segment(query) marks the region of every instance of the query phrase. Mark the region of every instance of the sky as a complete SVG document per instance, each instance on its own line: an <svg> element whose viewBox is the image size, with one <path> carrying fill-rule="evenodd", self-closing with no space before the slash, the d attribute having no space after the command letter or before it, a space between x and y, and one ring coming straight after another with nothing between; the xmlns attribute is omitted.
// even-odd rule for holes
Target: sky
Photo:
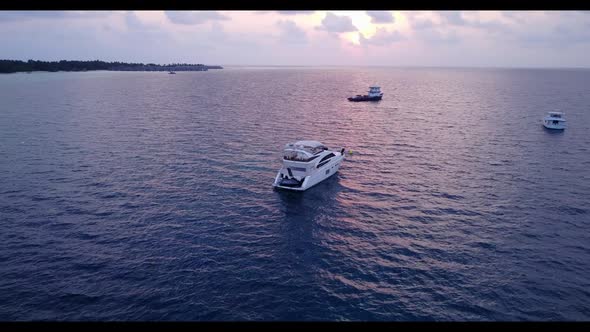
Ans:
<svg viewBox="0 0 590 332"><path fill-rule="evenodd" d="M0 59L39 60L96 60L153 63L200 63L209 65L298 66L439 66L462 67L590 67L590 11L0 11Z"/></svg>

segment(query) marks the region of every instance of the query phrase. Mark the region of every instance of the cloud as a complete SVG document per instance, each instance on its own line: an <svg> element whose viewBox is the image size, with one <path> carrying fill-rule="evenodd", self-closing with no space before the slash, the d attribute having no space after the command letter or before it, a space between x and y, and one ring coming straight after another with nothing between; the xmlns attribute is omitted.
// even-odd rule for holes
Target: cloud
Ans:
<svg viewBox="0 0 590 332"><path fill-rule="evenodd" d="M217 43L221 41L225 41L229 38L223 27L218 21L214 21L211 23L211 27L209 35L209 39Z"/></svg>
<svg viewBox="0 0 590 332"><path fill-rule="evenodd" d="M422 20L414 22L412 25L413 29L419 30L430 29L435 27L435 25L431 20L427 19L426 20Z"/></svg>
<svg viewBox="0 0 590 332"><path fill-rule="evenodd" d="M294 11L283 13L269 10L260 14L253 12L163 12L123 11L101 12L46 11L0 11L0 43L3 57L21 59L35 58L42 60L77 59L99 59L107 61L148 62L164 63L175 62L190 62L212 64L247 64L306 65L329 64L352 65L359 64L452 65L529 66L533 65L543 67L590 66L590 14L580 11L464 11L452 13L441 11L402 12L410 27L406 29L405 22L399 22L396 11L393 24L371 23L373 16L363 11L356 14L334 11L308 15ZM345 43L358 38L360 44L355 48ZM363 36L355 25L358 14L362 26ZM377 28L376 34L370 35L364 32Z"/></svg>
<svg viewBox="0 0 590 332"><path fill-rule="evenodd" d="M558 12L502 12L501 17L507 19L511 24L506 24L502 25L498 22L486 22L487 25L496 24L496 27L488 27L488 31L494 29L502 33L498 34L503 42L510 42L513 47L522 48L544 48L547 50L556 50L571 47L590 44L590 19L586 19L587 15L579 11L562 11Z"/></svg>
<svg viewBox="0 0 590 332"><path fill-rule="evenodd" d="M62 18L66 17L66 13L61 11L2 11L0 14L0 21L20 21L24 20L40 18L51 19Z"/></svg>
<svg viewBox="0 0 590 332"><path fill-rule="evenodd" d="M213 11L203 11L199 12L191 11L166 11L165 13L169 20L173 23L177 24L192 25L196 25L204 23L208 21L215 20L229 20L230 18L217 12Z"/></svg>
<svg viewBox="0 0 590 332"><path fill-rule="evenodd" d="M355 26L354 26L350 17L346 16L338 16L332 13L328 12L322 21L320 27L316 27L316 29L325 31L338 33L359 31Z"/></svg>
<svg viewBox="0 0 590 332"><path fill-rule="evenodd" d="M501 37L512 32L510 25L497 19L489 20L483 20L475 13L466 19L460 11L440 11L435 13L434 18L430 15L408 15L410 24L413 30L417 32L417 36L422 37L429 41L436 42L457 42L458 38L453 30L474 29L479 30L478 33L491 34L495 34ZM506 18L512 22L513 18ZM502 13L499 17L504 17Z"/></svg>
<svg viewBox="0 0 590 332"><path fill-rule="evenodd" d="M108 16L112 14L112 12L104 11L53 11L0 11L0 22L5 21L22 21L34 19L53 19L76 18L83 18L104 17Z"/></svg>
<svg viewBox="0 0 590 332"><path fill-rule="evenodd" d="M427 43L434 44L455 44L461 41L460 39L454 31L447 31L443 32L437 29L426 29L418 31L418 37L422 40L426 41Z"/></svg>
<svg viewBox="0 0 590 332"><path fill-rule="evenodd" d="M383 11L367 11L367 15L371 17L371 23L379 24L380 23L393 23L394 21L394 17L391 12Z"/></svg>
<svg viewBox="0 0 590 332"><path fill-rule="evenodd" d="M512 29L508 26L500 22L494 21L489 21L485 22L479 21L477 21L469 24L470 27L478 28L486 33L490 34L492 33L503 34L507 34L512 33Z"/></svg>
<svg viewBox="0 0 590 332"><path fill-rule="evenodd" d="M140 29L144 27L144 25L134 12L128 11L125 15L125 21L129 29Z"/></svg>
<svg viewBox="0 0 590 332"><path fill-rule="evenodd" d="M462 16L460 12L444 12L439 14L444 18L445 22L451 25L462 27L479 29L483 32L488 34L493 33L510 33L511 29L509 25L502 21L497 19L489 20L482 20L477 14L473 19L465 20ZM507 18L511 21L515 20L512 18L506 17L502 14L500 14L500 18Z"/></svg>
<svg viewBox="0 0 590 332"><path fill-rule="evenodd" d="M442 11L438 13L445 21L445 22L449 24L454 25L462 26L467 24L467 22L462 18L461 13L460 11Z"/></svg>
<svg viewBox="0 0 590 332"><path fill-rule="evenodd" d="M553 49L557 48L561 49L582 44L590 44L590 31L588 27L584 28L568 26L564 24L557 24L554 28L547 30L548 29L529 30L523 31L516 34L516 42L524 46L535 47L545 47Z"/></svg>
<svg viewBox="0 0 590 332"><path fill-rule="evenodd" d="M291 10L288 10L284 11L276 11L280 14L285 15L297 15L301 14L302 15L307 15L312 14L316 11L301 11Z"/></svg>
<svg viewBox="0 0 590 332"><path fill-rule="evenodd" d="M573 29L574 28L563 25L557 25L554 30L556 37L556 43L575 44L585 44L590 43L590 32L589 27Z"/></svg>
<svg viewBox="0 0 590 332"><path fill-rule="evenodd" d="M430 17L426 16L425 16L423 12L407 12L409 13L405 13L405 16L408 20L408 22L413 30L417 30L428 29L435 27L435 25L433 21Z"/></svg>
<svg viewBox="0 0 590 332"><path fill-rule="evenodd" d="M128 29L133 30L160 30L160 24L156 23L152 21L152 22L146 20L142 20L141 16L137 15L137 13L132 11L125 12L125 22Z"/></svg>
<svg viewBox="0 0 590 332"><path fill-rule="evenodd" d="M362 45L368 45L385 46L405 39L398 31L393 31L389 32L384 28L378 28L376 33L370 38L365 38L363 34L359 32L359 40Z"/></svg>
<svg viewBox="0 0 590 332"><path fill-rule="evenodd" d="M521 17L520 12L510 11L505 11L500 14L505 18L517 23L525 23L526 21L527 20L523 17Z"/></svg>
<svg viewBox="0 0 590 332"><path fill-rule="evenodd" d="M307 43L307 36L304 30L298 27L293 21L287 20L279 20L276 24L280 31L280 35L279 39L284 42L292 44L303 44Z"/></svg>
<svg viewBox="0 0 590 332"><path fill-rule="evenodd" d="M282 11L256 11L253 13L261 15L267 14L276 13L283 15L307 15L312 14L316 11L306 11L288 10L284 10Z"/></svg>

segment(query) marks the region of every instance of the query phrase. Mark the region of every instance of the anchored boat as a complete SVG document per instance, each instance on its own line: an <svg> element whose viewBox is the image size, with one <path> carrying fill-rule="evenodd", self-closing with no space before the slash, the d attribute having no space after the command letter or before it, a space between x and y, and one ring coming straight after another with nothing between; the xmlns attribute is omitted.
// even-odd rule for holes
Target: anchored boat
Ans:
<svg viewBox="0 0 590 332"><path fill-rule="evenodd" d="M368 101L376 101L381 100L383 96L383 91L382 93L379 86L370 86L369 90L367 95L357 95L353 97L349 97L348 100L353 102Z"/></svg>
<svg viewBox="0 0 590 332"><path fill-rule="evenodd" d="M299 191L303 191L317 184L331 176L337 172L344 157L344 148L338 151L331 150L318 141L307 141L305 140L285 145L283 153L283 165L275 178L273 186L277 188Z"/></svg>
<svg viewBox="0 0 590 332"><path fill-rule="evenodd" d="M566 121L564 117L565 114L562 112L548 112L548 113L543 119L543 124L545 128L551 129L562 130L566 128Z"/></svg>

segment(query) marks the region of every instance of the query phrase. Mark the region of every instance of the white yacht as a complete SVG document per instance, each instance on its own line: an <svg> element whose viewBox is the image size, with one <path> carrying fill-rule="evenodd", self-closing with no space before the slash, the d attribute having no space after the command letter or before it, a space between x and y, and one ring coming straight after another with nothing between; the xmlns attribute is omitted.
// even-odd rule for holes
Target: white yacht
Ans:
<svg viewBox="0 0 590 332"><path fill-rule="evenodd" d="M283 165L277 175L273 184L273 187L299 191L303 191L313 186L326 179L337 172L344 157L344 147L339 151L334 151L330 150L321 143L317 141L311 141L305 140L285 145L283 153Z"/></svg>
<svg viewBox="0 0 590 332"><path fill-rule="evenodd" d="M553 129L562 130L566 128L566 121L564 117L565 114L562 112L548 112L548 113L543 119L543 126L549 129Z"/></svg>

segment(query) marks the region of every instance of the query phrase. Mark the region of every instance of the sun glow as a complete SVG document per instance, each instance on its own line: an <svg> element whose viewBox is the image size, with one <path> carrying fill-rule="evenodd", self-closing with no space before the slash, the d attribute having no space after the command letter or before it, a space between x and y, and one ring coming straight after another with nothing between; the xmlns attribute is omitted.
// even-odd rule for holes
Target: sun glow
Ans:
<svg viewBox="0 0 590 332"><path fill-rule="evenodd" d="M360 45L360 37L358 32L351 32L344 34L344 38L348 41L356 45Z"/></svg>
<svg viewBox="0 0 590 332"><path fill-rule="evenodd" d="M371 21L371 17L368 16L365 11L340 11L336 14L349 16L352 20L353 25L360 31L348 33L344 35L346 39L354 44L360 44L359 36L359 32L362 33L365 38L369 38L376 33L376 27Z"/></svg>

